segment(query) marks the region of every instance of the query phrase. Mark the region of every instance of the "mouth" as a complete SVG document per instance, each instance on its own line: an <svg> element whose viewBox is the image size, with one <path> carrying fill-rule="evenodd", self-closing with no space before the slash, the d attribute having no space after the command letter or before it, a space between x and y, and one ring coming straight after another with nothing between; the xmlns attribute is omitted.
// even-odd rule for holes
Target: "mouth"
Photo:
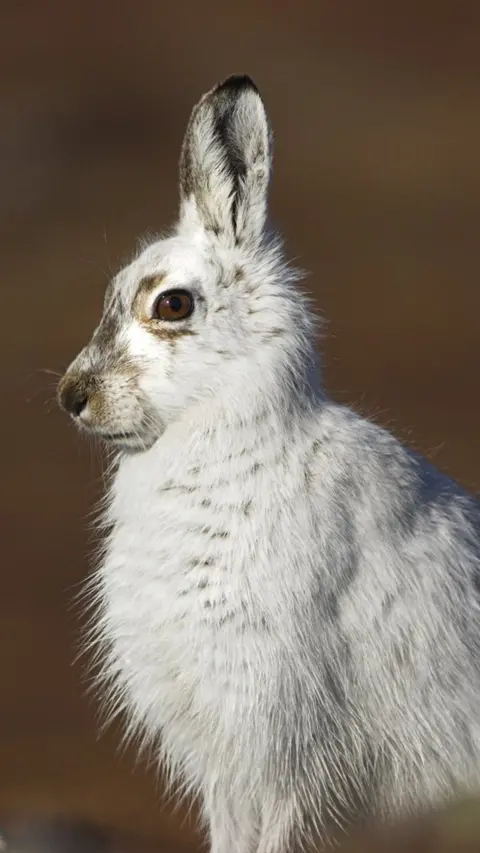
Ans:
<svg viewBox="0 0 480 853"><path fill-rule="evenodd" d="M146 417L140 420L133 429L108 429L108 425L102 425L90 420L84 420L80 417L75 419L76 425L83 431L91 436L104 442L106 447L128 452L146 451L152 447L163 432L162 424L154 423Z"/></svg>
<svg viewBox="0 0 480 853"><path fill-rule="evenodd" d="M156 440L157 436L153 436L141 431L104 431L91 425L82 425L87 432L104 442L107 446L111 445L116 448L125 451L144 451L152 447Z"/></svg>
<svg viewBox="0 0 480 853"><path fill-rule="evenodd" d="M149 449L155 442L152 436L148 436L138 432L130 431L119 431L117 432L97 432L98 437L108 445L113 445L124 451L143 451Z"/></svg>
<svg viewBox="0 0 480 853"><path fill-rule="evenodd" d="M119 431L121 432L99 432L97 433L100 438L107 441L113 441L117 442L124 441L129 441L139 437L133 432Z"/></svg>

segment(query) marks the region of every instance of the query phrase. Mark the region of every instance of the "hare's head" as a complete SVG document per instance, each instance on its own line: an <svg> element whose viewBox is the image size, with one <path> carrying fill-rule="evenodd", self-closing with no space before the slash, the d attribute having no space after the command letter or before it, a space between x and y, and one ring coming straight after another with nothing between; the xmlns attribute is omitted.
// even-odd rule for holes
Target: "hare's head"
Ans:
<svg viewBox="0 0 480 853"><path fill-rule="evenodd" d="M278 406L282 386L295 384L308 327L302 299L294 286L294 277L284 265L279 247L266 233L267 194L271 163L270 133L263 104L255 85L246 77L231 77L205 95L192 112L180 158L180 219L172 236L151 244L110 283L106 294L103 317L90 342L71 364L59 385L59 403L79 424L123 449L142 449L152 445L167 426L193 404L211 408L220 397L236 412L249 405L250 396L263 397L263 405Z"/></svg>

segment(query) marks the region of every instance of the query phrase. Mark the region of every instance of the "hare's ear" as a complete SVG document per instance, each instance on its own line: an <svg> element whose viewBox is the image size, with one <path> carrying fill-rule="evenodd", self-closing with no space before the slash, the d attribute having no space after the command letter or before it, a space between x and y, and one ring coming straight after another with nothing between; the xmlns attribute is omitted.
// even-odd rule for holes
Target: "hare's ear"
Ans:
<svg viewBox="0 0 480 853"><path fill-rule="evenodd" d="M193 204L204 227L219 234L224 234L238 244L257 243L262 235L266 219L267 197L271 160L269 127L263 102L253 81L245 76L232 76L206 94L193 110L185 136L180 162L180 188L183 213Z"/></svg>

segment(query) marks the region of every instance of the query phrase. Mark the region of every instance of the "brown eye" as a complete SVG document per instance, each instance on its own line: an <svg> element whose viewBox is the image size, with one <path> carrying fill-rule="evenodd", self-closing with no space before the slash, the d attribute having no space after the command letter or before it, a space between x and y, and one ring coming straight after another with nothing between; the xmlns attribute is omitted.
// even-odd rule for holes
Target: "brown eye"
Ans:
<svg viewBox="0 0 480 853"><path fill-rule="evenodd" d="M165 321L173 321L186 319L192 313L194 304L193 299L190 293L184 290L173 290L162 294L158 297L154 305L153 313L153 317Z"/></svg>

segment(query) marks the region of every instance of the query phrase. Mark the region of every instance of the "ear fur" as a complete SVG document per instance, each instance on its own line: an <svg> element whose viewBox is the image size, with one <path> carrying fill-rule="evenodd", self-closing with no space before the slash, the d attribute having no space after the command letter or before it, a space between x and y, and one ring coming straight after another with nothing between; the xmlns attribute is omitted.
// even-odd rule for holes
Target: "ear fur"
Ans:
<svg viewBox="0 0 480 853"><path fill-rule="evenodd" d="M263 233L267 211L267 198L271 164L271 137L264 105L255 84L248 76L231 76L203 96L192 112L184 140L180 161L180 193L183 210L192 199L202 224L207 229L226 236L238 244L258 243Z"/></svg>

